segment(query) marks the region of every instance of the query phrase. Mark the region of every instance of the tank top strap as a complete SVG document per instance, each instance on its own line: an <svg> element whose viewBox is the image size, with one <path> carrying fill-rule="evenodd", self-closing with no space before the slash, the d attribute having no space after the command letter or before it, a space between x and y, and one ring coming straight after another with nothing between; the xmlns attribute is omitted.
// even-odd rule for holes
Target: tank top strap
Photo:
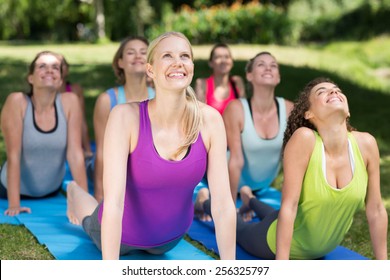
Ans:
<svg viewBox="0 0 390 280"><path fill-rule="evenodd" d="M152 140L151 125L148 110L148 101L150 100L146 100L139 103L139 107L140 113L139 111L140 117L140 121L139 134L138 138L144 140L141 142L146 143Z"/></svg>
<svg viewBox="0 0 390 280"><path fill-rule="evenodd" d="M213 94L214 90L214 76L209 76L211 77L207 78L206 83L206 88L205 101L207 104L207 102Z"/></svg>
<svg viewBox="0 0 390 280"><path fill-rule="evenodd" d="M32 105L33 106L32 104L31 97L27 95L25 95L27 101L27 105L25 113L25 118L28 117L30 117L30 115L32 119Z"/></svg>
<svg viewBox="0 0 390 280"><path fill-rule="evenodd" d="M244 128L247 121L251 121L252 118L249 104L250 100L251 99L239 98L239 99L242 104L244 112Z"/></svg>
<svg viewBox="0 0 390 280"><path fill-rule="evenodd" d="M55 101L55 104L57 112L60 116L61 117L65 118L66 119L63 107L61 100L61 94L59 93L57 93Z"/></svg>
<svg viewBox="0 0 390 280"><path fill-rule="evenodd" d="M148 95L148 99L153 99L155 96L155 90L151 87L147 87Z"/></svg>
<svg viewBox="0 0 390 280"><path fill-rule="evenodd" d="M110 112L117 104L117 99L116 97L114 88L111 88L106 91L109 96L110 100Z"/></svg>
<svg viewBox="0 0 390 280"><path fill-rule="evenodd" d="M118 89L118 96L117 101L118 99L118 104L123 104L127 102L125 93L124 88L123 86L119 86Z"/></svg>
<svg viewBox="0 0 390 280"><path fill-rule="evenodd" d="M280 127L279 130L283 132L284 132L287 126L287 121L286 106L284 98L280 97L276 97L276 100L278 104L279 110L279 123Z"/></svg>

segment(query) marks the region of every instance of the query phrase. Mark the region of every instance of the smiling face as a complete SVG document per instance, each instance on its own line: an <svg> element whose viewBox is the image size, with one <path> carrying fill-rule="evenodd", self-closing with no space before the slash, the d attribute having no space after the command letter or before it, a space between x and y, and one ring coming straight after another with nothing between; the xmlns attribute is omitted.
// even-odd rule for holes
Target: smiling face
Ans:
<svg viewBox="0 0 390 280"><path fill-rule="evenodd" d="M349 111L348 102L346 97L338 86L332 83L328 82L324 82L318 84L311 89L309 97L310 106L308 111L305 114L305 118L309 120L313 121L317 119L326 119L335 112L346 118L349 117Z"/></svg>
<svg viewBox="0 0 390 280"><path fill-rule="evenodd" d="M127 42L123 50L122 55L118 62L118 66L122 69L127 73L139 73L144 74L146 70L146 61L147 47L148 47L146 43L140 40L134 39Z"/></svg>
<svg viewBox="0 0 390 280"><path fill-rule="evenodd" d="M153 79L156 89L160 88L172 90L185 90L191 83L194 72L194 68L192 50L188 40L179 36L174 35L170 35L155 42L155 45L151 44L152 48L148 57L147 74Z"/></svg>
<svg viewBox="0 0 390 280"><path fill-rule="evenodd" d="M212 53L211 58L209 62L209 66L213 69L214 74L219 74L223 75L225 74L229 74L233 66L233 60L230 51L227 47L219 46L214 49Z"/></svg>
<svg viewBox="0 0 390 280"><path fill-rule="evenodd" d="M248 68L246 76L247 80L254 85L268 85L275 86L280 83L280 79L279 66L275 58L271 55L267 53L259 55L253 59L252 64Z"/></svg>
<svg viewBox="0 0 390 280"><path fill-rule="evenodd" d="M50 53L46 53L41 55L35 60L34 67L32 73L30 73L28 77L28 81L30 85L35 88L50 88L55 90L59 88L62 84L61 69L61 61L58 57Z"/></svg>

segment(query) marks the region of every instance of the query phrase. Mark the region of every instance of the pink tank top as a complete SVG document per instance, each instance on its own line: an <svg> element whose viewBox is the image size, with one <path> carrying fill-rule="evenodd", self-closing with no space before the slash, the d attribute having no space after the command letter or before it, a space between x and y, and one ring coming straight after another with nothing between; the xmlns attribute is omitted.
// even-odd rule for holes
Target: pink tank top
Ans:
<svg viewBox="0 0 390 280"><path fill-rule="evenodd" d="M199 183L205 174L207 162L207 152L200 133L196 142L191 145L189 152L181 161L170 161L160 157L153 144L151 125L148 113L148 100L140 102L140 123L138 143L136 149L128 156L127 177L124 210L122 222L122 243L127 245L148 248L163 245L184 235L192 222L194 213L192 197L195 186ZM101 222L102 206L99 211L99 219Z"/></svg>
<svg viewBox="0 0 390 280"><path fill-rule="evenodd" d="M229 86L229 94L227 98L221 101L222 100L217 100L214 95L214 76L210 76L206 81L207 82L206 95L206 104L207 104L213 107L219 111L221 115L222 115L225 109L229 102L237 98L233 87L234 86L230 81Z"/></svg>

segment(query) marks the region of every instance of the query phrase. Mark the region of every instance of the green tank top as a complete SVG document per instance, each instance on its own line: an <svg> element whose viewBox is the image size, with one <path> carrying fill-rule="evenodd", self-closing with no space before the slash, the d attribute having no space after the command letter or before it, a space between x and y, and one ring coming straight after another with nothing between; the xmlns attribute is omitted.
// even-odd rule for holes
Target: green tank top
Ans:
<svg viewBox="0 0 390 280"><path fill-rule="evenodd" d="M315 132L316 142L304 178L295 222L290 254L290 259L316 259L322 257L336 248L342 241L352 223L354 214L360 209L364 207L368 181L368 176L365 164L354 136L350 132L348 135L352 148L354 159L354 170L353 177L349 184L341 189L336 189L328 184L322 168L322 163L324 159L322 154L323 144L322 140L317 132ZM276 231L277 219L271 225L267 234L267 239L269 246L274 253L276 252Z"/></svg>

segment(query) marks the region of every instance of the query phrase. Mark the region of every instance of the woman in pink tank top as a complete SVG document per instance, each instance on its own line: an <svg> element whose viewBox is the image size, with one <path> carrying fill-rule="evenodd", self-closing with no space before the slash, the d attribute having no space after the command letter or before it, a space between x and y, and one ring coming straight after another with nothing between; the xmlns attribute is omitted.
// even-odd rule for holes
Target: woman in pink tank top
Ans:
<svg viewBox="0 0 390 280"><path fill-rule="evenodd" d="M222 117L207 105L198 102L190 85L193 77L194 66L192 49L188 40L182 33L170 32L161 35L149 45L147 59L147 75L153 79L156 91L156 97L150 101L121 104L114 108L108 119L104 141L104 162L103 179L104 201L99 204L96 199L73 183L67 185L68 215L70 222L83 225L84 229L102 252L103 259L118 259L120 255L140 250L153 254L162 254L173 248L181 239L192 221L194 211L192 203L193 191L206 170L212 199L211 209L214 220L221 259L235 259L235 238L236 212L229 188L226 153L226 139Z"/></svg>
<svg viewBox="0 0 390 280"><path fill-rule="evenodd" d="M222 116L226 107L230 101L240 97L245 97L245 89L243 79L238 75L231 76L231 71L234 64L232 56L228 45L221 43L217 43L212 48L209 59L209 65L212 70L212 75L207 78L197 78L196 83L195 92L199 100L218 110Z"/></svg>

